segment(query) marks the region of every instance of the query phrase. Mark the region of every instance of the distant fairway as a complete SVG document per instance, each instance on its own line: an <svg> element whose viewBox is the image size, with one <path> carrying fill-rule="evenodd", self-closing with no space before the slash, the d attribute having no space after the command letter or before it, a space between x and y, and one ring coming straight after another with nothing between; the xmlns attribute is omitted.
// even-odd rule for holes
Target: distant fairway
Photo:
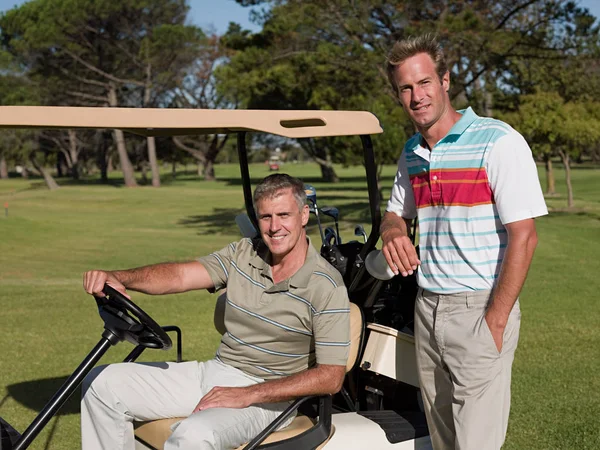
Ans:
<svg viewBox="0 0 600 450"><path fill-rule="evenodd" d="M181 174L174 180L165 175L162 188L123 188L116 177L112 186L100 185L93 179L76 186L59 179L64 186L55 192L48 192L39 180L0 180L0 206L9 202L9 217L0 209L0 415L22 432L45 402L99 339L102 328L94 302L81 288L81 273L92 268L118 269L168 260L189 259L204 255L240 238L233 217L244 210L238 166L216 166L217 182L204 182L192 174ZM561 195L547 200L554 213L537 221L540 244L521 299L523 318L520 342L513 373L513 405L506 449L599 449L600 445L600 168L582 167L573 169L576 212L555 211L566 206L563 172L557 171L557 188ZM177 324L183 328L185 359L204 359L213 356L219 337L212 324L214 297L205 292L197 292L153 299L133 292L133 299L161 324ZM329 205L339 207L343 240L354 239L353 227L361 222L369 232L368 198L362 168L336 168L343 182L333 185L321 183L317 165L286 165L282 168L316 186L320 206ZM76 398L48 425L31 449L79 449L79 406ZM132 347L125 343L109 350L102 362L118 362ZM175 359L174 352L147 351L143 360ZM384 169L383 183L387 197L396 168L391 166ZM269 173L263 164L251 167L252 178L258 180ZM318 232L312 217L309 230L314 242L318 242Z"/></svg>

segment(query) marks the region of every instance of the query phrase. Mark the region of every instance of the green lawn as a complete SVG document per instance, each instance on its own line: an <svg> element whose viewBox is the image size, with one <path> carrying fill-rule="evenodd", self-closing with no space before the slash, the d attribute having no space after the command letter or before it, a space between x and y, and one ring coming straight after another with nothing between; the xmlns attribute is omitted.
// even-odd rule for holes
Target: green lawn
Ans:
<svg viewBox="0 0 600 450"><path fill-rule="evenodd" d="M0 209L0 414L22 432L43 404L100 338L101 325L93 300L81 290L81 274L91 268L117 269L163 261L187 259L204 255L240 237L232 218L244 209L238 166L217 166L218 182L206 183L192 174L181 174L175 179L165 175L162 189L147 187L129 189L121 187L116 177L108 187L93 181L78 185L68 184L53 193L45 189L39 180L0 180L0 205L9 202L9 217ZM573 169L576 212L563 211L566 203L562 172L557 171L557 188L561 195L547 201L554 212L538 221L540 244L522 297L523 325L514 368L513 403L506 449L600 449L600 289L600 169L584 167ZM184 332L184 358L191 359L211 358L220 338L212 326L213 297L204 291L152 299L137 294L132 298L161 323L181 325ZM369 231L366 192L362 168L337 168L343 182L334 186L319 182L320 173L316 165L284 165L284 169L316 185L320 205L335 205L341 210L343 238L351 240L354 224L363 223ZM42 449L73 449L79 447L78 404L73 400L47 427L31 448ZM103 362L119 361L131 347L126 343L109 350ZM155 351L146 353L145 360L174 359L174 354ZM383 183L388 194L396 168L385 167ZM255 180L269 173L262 164L250 169ZM312 221L308 231L316 240L318 232Z"/></svg>

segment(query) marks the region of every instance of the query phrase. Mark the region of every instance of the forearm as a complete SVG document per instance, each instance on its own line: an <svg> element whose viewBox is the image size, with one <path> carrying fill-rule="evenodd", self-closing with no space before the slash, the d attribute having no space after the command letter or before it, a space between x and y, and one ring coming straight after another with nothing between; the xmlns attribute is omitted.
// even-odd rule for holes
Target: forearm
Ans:
<svg viewBox="0 0 600 450"><path fill-rule="evenodd" d="M276 380L272 380L243 388L250 399L250 404L263 403L269 403L285 401L300 397L314 395L334 394L340 390L345 376L345 366L325 365L321 365L293 375Z"/></svg>
<svg viewBox="0 0 600 450"><path fill-rule="evenodd" d="M509 240L501 268L497 284L493 291L493 295L491 303L488 310L488 317L492 317L498 326L506 326L508 318L525 282L537 243L537 235L534 227L525 232L513 233L509 232Z"/></svg>
<svg viewBox="0 0 600 450"><path fill-rule="evenodd" d="M386 211L382 220L380 228L380 234L385 243L388 234L393 231L397 232L399 231L401 236L410 237L410 228L412 221L411 219L405 219L392 212Z"/></svg>
<svg viewBox="0 0 600 450"><path fill-rule="evenodd" d="M197 262L190 262L186 263L163 263L125 270L112 271L108 273L113 276L128 289L152 295L168 294L184 292L193 289L199 289L211 287L210 278L202 265Z"/></svg>

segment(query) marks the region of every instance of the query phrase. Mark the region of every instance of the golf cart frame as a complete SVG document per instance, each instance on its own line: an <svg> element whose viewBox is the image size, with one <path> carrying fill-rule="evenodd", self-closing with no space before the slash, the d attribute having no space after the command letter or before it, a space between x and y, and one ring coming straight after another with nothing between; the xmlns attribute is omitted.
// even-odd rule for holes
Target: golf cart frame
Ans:
<svg viewBox="0 0 600 450"><path fill-rule="evenodd" d="M142 136L164 136L236 133L240 168L246 212L251 221L258 230L253 204L246 143L248 133L255 132L269 133L287 138L314 138L332 136L359 136L362 142L371 220L371 230L365 244L349 243L338 246L347 251L336 254L346 261L340 269L352 302L358 305L368 321L372 321L376 315L372 310L385 283L370 277L366 270L365 259L378 242L381 217L375 162L371 135L383 132L376 117L371 113L359 111L288 111L159 109L1 106L0 111L0 128L89 129L119 129ZM276 449L316 448L331 437L333 404L342 405L339 410L354 414L365 409L385 412L384 396L389 389L395 393L398 384L418 386L414 356L414 340L398 330L378 324L369 324L369 341L361 340L358 357L361 363L348 373L344 388L333 402L331 396L306 397L298 399L274 422L247 445L245 449L263 448ZM77 387L114 341L96 347L30 426L13 449L23 450L29 444ZM308 401L316 401L316 423L311 429L284 441L260 445L266 437L298 409L305 408ZM398 431L386 431L388 440L386 448L430 448L422 411L415 411L420 415L412 429L404 430L404 441L389 437ZM397 423L396 416L376 419L365 414L363 418L374 423L380 432L385 421ZM123 338L139 344L125 360L134 361L148 345ZM361 372L372 371L365 384L366 393L359 395L358 388ZM178 332L178 361L181 354L181 334L175 326L170 329ZM400 417L403 426L410 428L413 421ZM336 256L327 259L336 266ZM341 423L335 432L341 432L345 424ZM367 440L372 447L375 442L370 436ZM339 444L331 446L328 442L327 448L340 448ZM345 428L355 426L351 420Z"/></svg>

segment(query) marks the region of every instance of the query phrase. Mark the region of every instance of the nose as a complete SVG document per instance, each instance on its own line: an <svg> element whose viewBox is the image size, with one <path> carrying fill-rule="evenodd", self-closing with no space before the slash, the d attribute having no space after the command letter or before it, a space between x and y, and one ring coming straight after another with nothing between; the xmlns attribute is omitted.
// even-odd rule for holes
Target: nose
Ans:
<svg viewBox="0 0 600 450"><path fill-rule="evenodd" d="M411 102L413 104L417 104L421 102L421 101L424 97L425 96L423 88L417 85L412 89Z"/></svg>
<svg viewBox="0 0 600 450"><path fill-rule="evenodd" d="M277 215L273 215L271 219L270 224L269 230L272 234L273 233L279 230L281 226L280 225L280 219Z"/></svg>

